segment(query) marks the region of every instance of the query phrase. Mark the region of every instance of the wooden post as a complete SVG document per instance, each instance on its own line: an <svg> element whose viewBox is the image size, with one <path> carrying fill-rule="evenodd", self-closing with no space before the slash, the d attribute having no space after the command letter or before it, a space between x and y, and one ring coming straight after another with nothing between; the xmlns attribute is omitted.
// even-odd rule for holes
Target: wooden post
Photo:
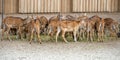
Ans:
<svg viewBox="0 0 120 60"><path fill-rule="evenodd" d="M0 15L2 12L2 0L0 0Z"/></svg>
<svg viewBox="0 0 120 60"><path fill-rule="evenodd" d="M120 0L118 0L118 9L120 13Z"/></svg>
<svg viewBox="0 0 120 60"><path fill-rule="evenodd" d="M95 0L95 9L94 7L95 11L96 13L97 11L98 3L97 5L98 0Z"/></svg>
<svg viewBox="0 0 120 60"><path fill-rule="evenodd" d="M3 25L4 13L4 0L2 0L2 13L1 11L2 15L2 20L1 29L3 29Z"/></svg>
<svg viewBox="0 0 120 60"><path fill-rule="evenodd" d="M86 7L86 12L88 12L88 6L89 6L88 2L89 4L88 0L86 0L86 5L85 9Z"/></svg>
<svg viewBox="0 0 120 60"><path fill-rule="evenodd" d="M40 0L38 0L38 4L37 9L38 9L38 13L40 13L41 6L40 2L42 1Z"/></svg>

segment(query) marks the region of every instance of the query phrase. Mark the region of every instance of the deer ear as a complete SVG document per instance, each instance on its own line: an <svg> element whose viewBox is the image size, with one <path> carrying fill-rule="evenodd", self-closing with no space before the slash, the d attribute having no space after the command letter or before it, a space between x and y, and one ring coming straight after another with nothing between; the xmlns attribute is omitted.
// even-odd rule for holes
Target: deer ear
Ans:
<svg viewBox="0 0 120 60"><path fill-rule="evenodd" d="M32 18L32 16L28 16L27 18Z"/></svg>
<svg viewBox="0 0 120 60"><path fill-rule="evenodd" d="M38 16L36 16L36 18L41 18Z"/></svg>
<svg viewBox="0 0 120 60"><path fill-rule="evenodd" d="M79 16L80 15L76 15L75 13L75 17L78 18Z"/></svg>
<svg viewBox="0 0 120 60"><path fill-rule="evenodd" d="M104 18L102 18L102 21L104 21Z"/></svg>

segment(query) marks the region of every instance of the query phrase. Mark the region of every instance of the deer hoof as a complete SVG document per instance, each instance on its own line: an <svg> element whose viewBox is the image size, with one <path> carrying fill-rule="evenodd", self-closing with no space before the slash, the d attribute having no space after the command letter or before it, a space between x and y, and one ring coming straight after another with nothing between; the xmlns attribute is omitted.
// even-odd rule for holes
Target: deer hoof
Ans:
<svg viewBox="0 0 120 60"><path fill-rule="evenodd" d="M31 43L32 42L28 43L31 44Z"/></svg>
<svg viewBox="0 0 120 60"><path fill-rule="evenodd" d="M42 44L42 42L39 43Z"/></svg>

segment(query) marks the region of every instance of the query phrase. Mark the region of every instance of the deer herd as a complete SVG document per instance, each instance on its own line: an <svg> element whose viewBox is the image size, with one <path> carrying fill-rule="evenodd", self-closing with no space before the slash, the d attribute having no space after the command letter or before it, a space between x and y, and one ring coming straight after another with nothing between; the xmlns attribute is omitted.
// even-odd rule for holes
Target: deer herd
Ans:
<svg viewBox="0 0 120 60"><path fill-rule="evenodd" d="M57 43L58 39L58 37L61 35L64 41L67 43L69 41L65 38L67 34L68 36L69 34L72 38L73 36L74 41L77 42L79 40L83 40L85 39L89 41L94 41L96 38L98 42L103 42L105 37L107 36L107 34L111 37L113 37L118 38L117 34L119 31L119 24L117 20L113 20L112 18L104 18L100 17L97 15L91 16L93 17L89 17L85 15L84 15L77 17L76 17L69 15L64 16L60 15L56 15L58 16L54 16L49 19L48 19L44 16L31 17L30 16L26 18L22 19L24 18L18 17L8 16L1 22L3 22L2 25L2 36L1 40L4 40L5 35L4 35L6 32L6 36L10 41L12 40L10 36L11 35L10 32L12 32L12 29L16 29L16 31L14 31L16 34L16 38L19 39L23 39L28 36L30 45L34 37L34 35L36 35L39 42L41 45L41 36L42 34L47 35L49 35L52 39L54 35Z"/></svg>

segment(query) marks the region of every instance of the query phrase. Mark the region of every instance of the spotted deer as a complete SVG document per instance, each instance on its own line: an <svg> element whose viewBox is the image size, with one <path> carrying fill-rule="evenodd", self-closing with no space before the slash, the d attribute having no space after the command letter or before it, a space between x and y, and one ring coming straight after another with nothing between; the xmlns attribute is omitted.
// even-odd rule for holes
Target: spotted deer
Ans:
<svg viewBox="0 0 120 60"><path fill-rule="evenodd" d="M7 33L7 37L11 42L12 38L11 40L10 35L9 33L11 28L13 28L17 29L17 35L21 36L21 32L20 29L23 24L24 21L25 20L19 17L7 16L9 17L6 17L3 21L3 26L2 24L3 27L2 32L2 36L1 40L3 40L5 31Z"/></svg>
<svg viewBox="0 0 120 60"><path fill-rule="evenodd" d="M104 31L104 26L105 24L104 19L99 17L100 16L94 15L96 16L92 16L92 17L88 19L87 24L87 40L91 39L89 40L93 41L95 34L96 32L97 36L97 40L99 41L103 41Z"/></svg>

